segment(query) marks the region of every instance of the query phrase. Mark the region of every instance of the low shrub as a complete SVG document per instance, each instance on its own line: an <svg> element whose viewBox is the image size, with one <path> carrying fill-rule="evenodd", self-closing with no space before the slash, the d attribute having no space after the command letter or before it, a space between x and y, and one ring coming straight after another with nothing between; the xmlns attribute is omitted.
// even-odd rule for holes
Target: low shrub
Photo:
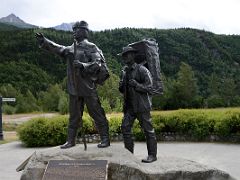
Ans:
<svg viewBox="0 0 240 180"><path fill-rule="evenodd" d="M144 131L141 127L139 121L135 121L133 125L132 132L135 138L135 140L140 141L144 141L145 140L145 136L143 132Z"/></svg>
<svg viewBox="0 0 240 180"><path fill-rule="evenodd" d="M222 136L229 136L232 134L240 134L240 110L236 108L235 110L234 108L229 110L228 109L196 110L182 110L174 111L167 113L153 113L153 124L155 128L156 133L165 132L170 132L187 135L191 136L197 140L202 140L211 134L216 134Z"/></svg>
<svg viewBox="0 0 240 180"><path fill-rule="evenodd" d="M203 140L211 134L215 134L226 137L232 135L240 135L240 109L238 108L233 109L201 110L184 110L161 112L152 112L152 122L157 135L158 137L161 133L168 132L185 135L192 137L196 140ZM21 140L28 146L52 146L61 144L65 142L67 133L68 116L59 116L51 118L39 118L33 119L23 124L18 127L18 133ZM122 115L116 114L111 114L108 119L109 119L109 126L110 136L121 133L121 127ZM97 132L92 119L84 113L83 120L83 129L86 134L96 134ZM140 141L145 140L144 134L140 126L138 121L136 119L132 130L136 140Z"/></svg>
<svg viewBox="0 0 240 180"><path fill-rule="evenodd" d="M67 133L67 116L56 116L58 117L48 118L40 117L42 118L35 118L20 125L17 130L20 139L25 145L29 147L48 146L53 146L61 144L65 142Z"/></svg>
<svg viewBox="0 0 240 180"><path fill-rule="evenodd" d="M216 123L214 127L214 131L217 135L224 136L228 136L232 134L240 135L240 112L236 110L231 110L233 111L227 111L222 118L218 121Z"/></svg>
<svg viewBox="0 0 240 180"><path fill-rule="evenodd" d="M115 136L113 135L121 133L121 125L122 117L118 117L117 116L113 117L110 117L109 120L109 125L110 129L109 130L110 136Z"/></svg>
<svg viewBox="0 0 240 180"><path fill-rule="evenodd" d="M17 128L17 131L19 135L20 140L24 142L28 147L49 146L53 146L57 145L62 144L66 141L67 133L68 120L68 116L60 115L62 116L59 116L48 118L43 117L39 118L33 118L33 119L22 124ZM95 134L96 130L92 121L90 117L84 114L83 119L83 130L85 134Z"/></svg>
<svg viewBox="0 0 240 180"><path fill-rule="evenodd" d="M3 104L2 110L3 108L3 113L6 114L10 115L15 113L16 112L16 108L12 106L5 104L4 106Z"/></svg>
<svg viewBox="0 0 240 180"><path fill-rule="evenodd" d="M88 115L84 113L83 118L83 129L85 134L96 134L97 132L96 128L95 127L94 123L91 117Z"/></svg>

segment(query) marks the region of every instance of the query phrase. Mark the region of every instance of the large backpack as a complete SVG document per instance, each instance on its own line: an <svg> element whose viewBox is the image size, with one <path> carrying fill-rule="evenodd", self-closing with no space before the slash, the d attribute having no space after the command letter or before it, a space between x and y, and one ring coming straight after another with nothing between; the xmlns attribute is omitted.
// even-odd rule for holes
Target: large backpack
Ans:
<svg viewBox="0 0 240 180"><path fill-rule="evenodd" d="M135 59L136 63L144 65L150 72L152 76L153 80L153 89L151 93L153 95L162 95L163 93L163 84L161 79L161 75L159 55L158 50L159 50L158 45L155 39L144 39L141 41L135 42L131 44L127 45L130 46L137 50L136 58Z"/></svg>

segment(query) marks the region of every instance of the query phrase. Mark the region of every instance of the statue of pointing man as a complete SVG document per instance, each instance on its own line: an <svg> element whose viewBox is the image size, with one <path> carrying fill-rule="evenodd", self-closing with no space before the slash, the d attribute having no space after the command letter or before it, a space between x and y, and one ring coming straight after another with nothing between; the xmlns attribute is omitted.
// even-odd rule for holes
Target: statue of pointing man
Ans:
<svg viewBox="0 0 240 180"><path fill-rule="evenodd" d="M109 75L105 60L101 50L94 44L88 41L88 36L89 30L87 22L81 21L77 22L73 25L73 31L74 43L70 46L66 46L60 45L46 38L40 33L36 33L36 37L39 43L40 47L44 49L60 56L64 58L67 62L67 88L69 95L70 102L69 103L69 113L70 113L67 137L66 143L60 146L62 149L69 148L75 145L75 141L79 125L82 126L82 119L84 107L85 103L86 104L89 114L94 120L97 129L99 133L102 141L98 144L98 148L104 148L110 146L109 131L109 127L104 110L101 106L97 92L96 88L97 84L101 84L107 79Z"/></svg>

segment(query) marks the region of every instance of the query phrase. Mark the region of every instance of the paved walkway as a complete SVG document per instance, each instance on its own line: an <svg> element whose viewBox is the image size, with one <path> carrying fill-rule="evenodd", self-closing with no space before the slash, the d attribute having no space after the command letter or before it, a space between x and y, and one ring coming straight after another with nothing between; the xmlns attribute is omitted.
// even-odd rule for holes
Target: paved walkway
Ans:
<svg viewBox="0 0 240 180"><path fill-rule="evenodd" d="M206 143L158 143L158 156L172 156L179 157L198 162L227 172L234 177L239 180L240 180L240 144L228 144ZM0 145L0 180L20 180L21 172L17 173L15 169L28 157L36 150L40 150L43 148L24 148L20 142L14 142L6 144ZM135 150L135 156L141 159L145 157L147 153L146 147L145 143L136 143ZM120 142L121 143L112 143L112 146L119 146L120 149L124 145ZM96 146L96 144L88 144L88 146Z"/></svg>

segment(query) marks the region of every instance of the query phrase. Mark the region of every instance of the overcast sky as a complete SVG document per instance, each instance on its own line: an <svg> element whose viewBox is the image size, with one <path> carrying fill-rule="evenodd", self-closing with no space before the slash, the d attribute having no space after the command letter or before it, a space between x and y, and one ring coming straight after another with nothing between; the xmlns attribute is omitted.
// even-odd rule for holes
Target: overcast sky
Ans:
<svg viewBox="0 0 240 180"><path fill-rule="evenodd" d="M28 23L40 26L47 27L55 26L60 24L63 22L74 22L80 20L86 20L89 24L91 30L98 30L111 29L125 27L150 28L155 28L164 29L173 28L188 27L207 30L219 34L240 34L240 0L0 0L0 17L3 17L13 13Z"/></svg>

